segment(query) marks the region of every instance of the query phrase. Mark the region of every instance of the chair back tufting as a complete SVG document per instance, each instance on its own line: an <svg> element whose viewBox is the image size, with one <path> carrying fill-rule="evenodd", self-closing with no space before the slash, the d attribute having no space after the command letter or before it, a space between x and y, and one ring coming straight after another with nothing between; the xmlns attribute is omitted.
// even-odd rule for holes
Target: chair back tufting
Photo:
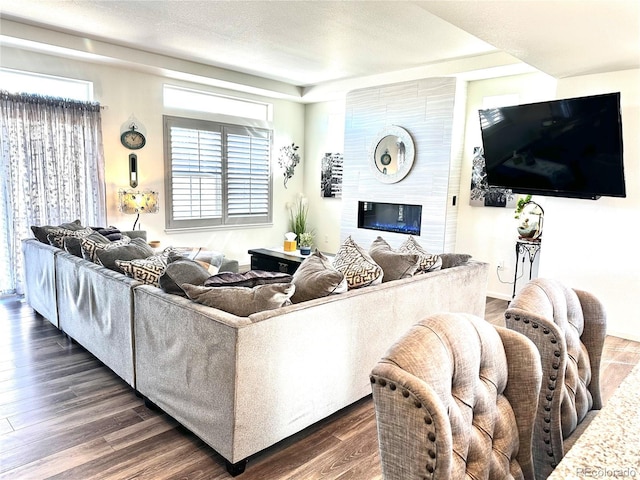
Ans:
<svg viewBox="0 0 640 480"><path fill-rule="evenodd" d="M535 346L521 334L494 326L473 315L443 313L428 317L414 326L393 345L373 369L371 376L383 477L388 480L485 478L490 479L533 479L531 440L541 378L540 360Z"/></svg>
<svg viewBox="0 0 640 480"><path fill-rule="evenodd" d="M594 296L586 292L572 289L553 279L534 279L524 286L511 302L505 314L506 326L529 337L539 350L542 364L543 378L534 433L534 464L537 478L542 479L547 477L563 457L570 437L592 409L601 409L599 373L601 356L606 332L606 317L603 306Z"/></svg>

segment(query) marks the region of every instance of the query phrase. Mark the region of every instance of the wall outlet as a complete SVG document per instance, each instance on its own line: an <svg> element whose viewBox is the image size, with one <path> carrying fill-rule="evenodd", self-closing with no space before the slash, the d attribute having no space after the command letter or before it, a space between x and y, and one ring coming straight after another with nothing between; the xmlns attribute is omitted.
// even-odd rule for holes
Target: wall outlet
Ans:
<svg viewBox="0 0 640 480"><path fill-rule="evenodd" d="M505 267L505 262L504 260L500 260L497 267L499 270L503 270Z"/></svg>

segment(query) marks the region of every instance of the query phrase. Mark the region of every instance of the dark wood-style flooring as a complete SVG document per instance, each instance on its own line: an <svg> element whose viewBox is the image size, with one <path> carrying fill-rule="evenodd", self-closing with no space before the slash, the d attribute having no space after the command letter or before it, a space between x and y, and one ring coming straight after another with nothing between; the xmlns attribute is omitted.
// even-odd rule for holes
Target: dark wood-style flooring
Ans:
<svg viewBox="0 0 640 480"><path fill-rule="evenodd" d="M228 479L223 458L163 413L147 409L130 387L79 345L71 341L17 297L0 299L0 479L63 479L67 480L112 479ZM367 480L381 479L372 398L368 397L250 459L245 473L238 477L244 480L322 479ZM605 347L602 377L605 401L640 358L640 344L608 336ZM486 319L499 325L506 301L488 299Z"/></svg>

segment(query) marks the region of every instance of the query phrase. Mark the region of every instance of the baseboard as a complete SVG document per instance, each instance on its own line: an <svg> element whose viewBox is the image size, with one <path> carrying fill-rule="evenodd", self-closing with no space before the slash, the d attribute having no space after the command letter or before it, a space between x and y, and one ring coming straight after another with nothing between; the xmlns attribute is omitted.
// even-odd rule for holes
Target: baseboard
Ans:
<svg viewBox="0 0 640 480"><path fill-rule="evenodd" d="M635 334L631 334L628 332L624 332L615 330L607 329L606 335L611 336L612 336L625 339L631 341L640 342L640 335Z"/></svg>
<svg viewBox="0 0 640 480"><path fill-rule="evenodd" d="M486 295L488 297L504 300L509 301L511 301L512 297L510 295L502 293L496 292L487 292Z"/></svg>

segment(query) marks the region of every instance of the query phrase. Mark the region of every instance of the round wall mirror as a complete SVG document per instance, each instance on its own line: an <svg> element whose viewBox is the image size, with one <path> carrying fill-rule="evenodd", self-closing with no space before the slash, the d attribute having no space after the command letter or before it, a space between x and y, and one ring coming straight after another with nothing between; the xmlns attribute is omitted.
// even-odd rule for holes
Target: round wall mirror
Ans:
<svg viewBox="0 0 640 480"><path fill-rule="evenodd" d="M384 183L394 183L403 179L409 172L413 164L414 158L414 146L412 138L406 130L395 125L386 127L375 137L371 147L370 160L371 169L375 177L380 181Z"/></svg>

